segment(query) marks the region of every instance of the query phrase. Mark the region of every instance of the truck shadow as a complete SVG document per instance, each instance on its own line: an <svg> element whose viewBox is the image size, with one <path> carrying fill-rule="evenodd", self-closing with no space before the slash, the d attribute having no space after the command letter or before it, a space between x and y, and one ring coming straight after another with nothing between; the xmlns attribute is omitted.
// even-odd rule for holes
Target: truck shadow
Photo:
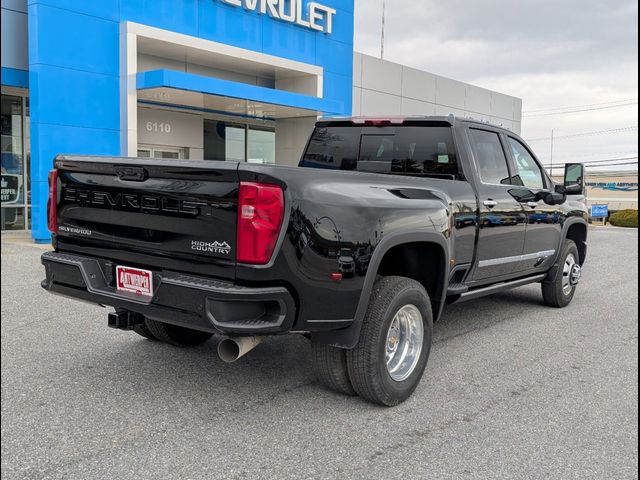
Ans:
<svg viewBox="0 0 640 480"><path fill-rule="evenodd" d="M468 302L446 306L441 318L436 324L434 330L434 344L442 342L467 334L486 329L498 324L509 321L530 321L527 317L542 308L547 309L543 302L539 286L535 285L500 293Z"/></svg>
<svg viewBox="0 0 640 480"><path fill-rule="evenodd" d="M236 363L224 364L216 354L217 337L194 349L180 349L168 345L139 338L133 334L120 332L128 337L115 346L106 342L99 351L85 357L84 362L91 365L91 374L98 376L111 386L115 383L123 395L132 394L139 402L156 404L156 408L162 408L161 402L171 401L190 405L204 415L223 414L255 409L262 405L282 401L311 405L324 402L328 405L361 400L347 398L328 391L318 384L312 371L309 341L300 335L270 338ZM448 306L442 318L435 326L434 351L444 342L485 329L506 321L529 322L528 313L540 308L541 300L539 288L524 288L517 291L503 293L464 304ZM135 365L135 369L123 369L121 365Z"/></svg>

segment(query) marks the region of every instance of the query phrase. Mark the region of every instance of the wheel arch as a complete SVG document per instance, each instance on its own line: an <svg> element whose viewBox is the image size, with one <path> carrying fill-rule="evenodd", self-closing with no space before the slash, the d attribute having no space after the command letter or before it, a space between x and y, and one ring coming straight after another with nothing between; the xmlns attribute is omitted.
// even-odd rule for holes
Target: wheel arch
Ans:
<svg viewBox="0 0 640 480"><path fill-rule="evenodd" d="M376 276L399 276L412 279L420 283L428 293L435 321L440 314L441 300L446 292L446 280L447 276L446 267L448 260L442 246L436 243L425 241L418 241L399 244L387 249L381 259L376 271Z"/></svg>
<svg viewBox="0 0 640 480"><path fill-rule="evenodd" d="M588 225L583 219L575 219L564 226L564 230L562 238L571 240L575 242L578 249L580 266L583 266L586 260L587 252L587 247Z"/></svg>
<svg viewBox="0 0 640 480"><path fill-rule="evenodd" d="M445 303L449 265L450 251L448 242L443 234L434 232L414 232L410 233L399 233L385 237L375 249L368 269L360 295L356 312L353 322L348 328L337 331L320 333L316 336L315 340L341 348L350 349L356 345L368 306L370 295L377 277L382 273L386 275L397 275L412 278L422 284L429 294L432 305L434 321L439 318ZM420 261L409 262L408 258L414 258L411 254L417 254L420 259L428 262L436 260L438 266L436 270L419 269ZM402 260L396 265L398 259Z"/></svg>
<svg viewBox="0 0 640 480"><path fill-rule="evenodd" d="M563 250L564 244L567 239L575 241L578 250L579 258L579 263L582 267L586 261L587 251L587 246L588 224L584 218L580 217L570 217L564 224L559 244L553 266L549 270L545 279L544 282L548 282L550 278L552 278L559 266L560 259Z"/></svg>

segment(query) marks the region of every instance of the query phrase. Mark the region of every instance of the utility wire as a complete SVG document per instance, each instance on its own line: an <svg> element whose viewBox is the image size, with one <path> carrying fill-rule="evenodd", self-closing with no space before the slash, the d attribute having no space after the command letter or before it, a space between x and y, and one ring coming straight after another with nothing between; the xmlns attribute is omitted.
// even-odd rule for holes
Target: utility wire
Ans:
<svg viewBox="0 0 640 480"><path fill-rule="evenodd" d="M622 127L613 129L585 132L560 136L554 135L553 140L577 138L596 135L602 135L609 134L622 133L634 131L638 131L638 126L630 126L628 127ZM552 137L541 137L527 140L529 142L543 141L552 139Z"/></svg>
<svg viewBox="0 0 640 480"><path fill-rule="evenodd" d="M549 108L544 109L532 110L522 112L523 114L542 113L553 112L561 110L569 110L601 106L623 103L633 102L637 102L639 98L629 98L616 101L598 103L581 105L577 105L561 107Z"/></svg>
<svg viewBox="0 0 640 480"><path fill-rule="evenodd" d="M604 165L602 166L586 166L585 169L589 172L594 172L589 174L605 173L605 171L608 176L609 173L614 174L612 173L620 174L620 176L630 176L637 175L637 168L633 170L621 170L618 165ZM547 172L556 172L559 170L564 170L564 166L559 165L552 167L546 167ZM597 170L597 168L610 168L610 170ZM630 167L634 164L628 165L622 165ZM636 167L639 162L635 162Z"/></svg>
<svg viewBox="0 0 640 480"><path fill-rule="evenodd" d="M638 164L638 157L631 157L618 158L595 160L591 161L583 162L585 166L590 167L603 167L619 165L627 165ZM565 164L561 164L553 166L549 164L544 164L542 165L548 168L564 168Z"/></svg>
<svg viewBox="0 0 640 480"><path fill-rule="evenodd" d="M605 164L585 165L585 168L589 169L600 168L606 168L622 166L627 166L638 165L638 161L633 162L623 162L617 163ZM554 170L566 168L564 164L557 164L553 166L549 165L545 165L544 167L550 170Z"/></svg>
<svg viewBox="0 0 640 480"><path fill-rule="evenodd" d="M602 159L583 162L580 163L588 164L599 163L616 162L629 161L634 160L638 160L638 156L634 156L632 157L624 157L618 158Z"/></svg>
<svg viewBox="0 0 640 480"><path fill-rule="evenodd" d="M581 158L585 162L589 162L588 157L601 157L602 155L621 156L626 156L635 155L638 153L635 151L617 151L615 152L610 152L602 153L604 152L589 153L585 153L563 154L561 158ZM539 157L541 161L545 161L544 157Z"/></svg>
<svg viewBox="0 0 640 480"><path fill-rule="evenodd" d="M638 101L631 102L617 105L615 105L596 107L564 111L547 113L531 114L523 114L522 116L527 118L548 116L569 114L586 112L618 108L635 105L637 105Z"/></svg>
<svg viewBox="0 0 640 480"><path fill-rule="evenodd" d="M623 166L638 165L637 161L633 162L625 162L608 164L592 165L585 165L585 168L591 169L594 168L607 168L617 166ZM548 169L552 169L565 168L565 164L557 164L553 166L549 165L543 166Z"/></svg>
<svg viewBox="0 0 640 480"><path fill-rule="evenodd" d="M638 174L638 170L629 171L621 170L617 170L615 171L606 171L602 172L596 171L592 171L588 174L590 178L604 178L609 177L620 178L632 176Z"/></svg>
<svg viewBox="0 0 640 480"><path fill-rule="evenodd" d="M638 158L637 156L634 156L630 157L626 157L614 158L606 159L592 160L583 162L581 163L588 164L597 163L618 162L624 161L637 160Z"/></svg>
<svg viewBox="0 0 640 480"><path fill-rule="evenodd" d="M628 162L614 163L608 164L590 165L586 164L585 167L588 168L599 168L616 166L637 165L638 165L638 161L634 161L636 162Z"/></svg>

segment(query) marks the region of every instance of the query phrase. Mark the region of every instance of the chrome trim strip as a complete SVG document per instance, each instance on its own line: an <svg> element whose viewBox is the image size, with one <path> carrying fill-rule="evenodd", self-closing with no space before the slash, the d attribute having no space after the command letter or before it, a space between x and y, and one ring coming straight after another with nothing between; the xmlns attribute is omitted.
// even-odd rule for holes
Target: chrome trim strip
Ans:
<svg viewBox="0 0 640 480"><path fill-rule="evenodd" d="M544 260L555 255L556 250L549 250L547 251L543 251L530 254L499 258L487 260L480 261L478 265L481 268L500 265L511 263L514 263L540 259Z"/></svg>
<svg viewBox="0 0 640 480"><path fill-rule="evenodd" d="M496 284L486 287L480 288L461 294L459 299L455 303L463 302L500 292L541 281L547 276L543 273L535 276Z"/></svg>

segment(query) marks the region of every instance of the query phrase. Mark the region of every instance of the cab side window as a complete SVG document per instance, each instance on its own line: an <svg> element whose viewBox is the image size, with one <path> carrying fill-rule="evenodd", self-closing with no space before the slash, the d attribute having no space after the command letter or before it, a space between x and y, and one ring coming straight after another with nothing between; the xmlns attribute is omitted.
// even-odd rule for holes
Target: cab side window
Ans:
<svg viewBox="0 0 640 480"><path fill-rule="evenodd" d="M545 189L545 184L544 177L541 168L523 144L514 138L509 137L509 144L512 149L516 170L512 183L516 185L534 189Z"/></svg>
<svg viewBox="0 0 640 480"><path fill-rule="evenodd" d="M511 180L508 168L506 157L498 134L490 131L475 129L470 129L469 132L474 147L474 151L481 180L484 184L502 184L507 185L511 184Z"/></svg>

